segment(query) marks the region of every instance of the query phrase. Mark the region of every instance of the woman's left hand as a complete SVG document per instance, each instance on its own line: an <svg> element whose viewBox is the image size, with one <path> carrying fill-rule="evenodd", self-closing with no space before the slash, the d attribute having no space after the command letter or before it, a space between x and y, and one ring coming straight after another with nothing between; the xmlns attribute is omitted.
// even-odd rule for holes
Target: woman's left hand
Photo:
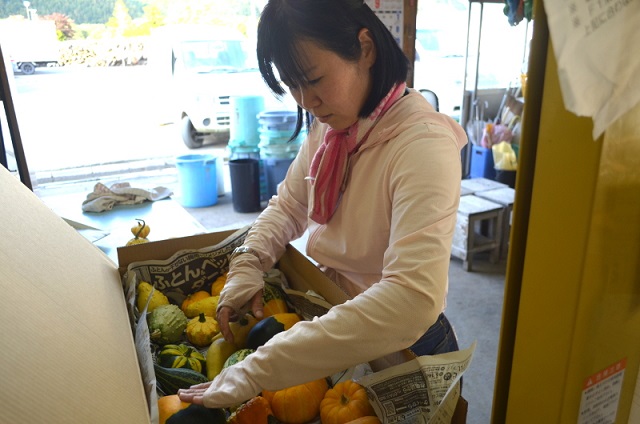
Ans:
<svg viewBox="0 0 640 424"><path fill-rule="evenodd" d="M199 405L203 405L203 398L204 394L211 385L211 382L212 381L192 386L188 389L179 389L178 392L181 401L195 404Z"/></svg>

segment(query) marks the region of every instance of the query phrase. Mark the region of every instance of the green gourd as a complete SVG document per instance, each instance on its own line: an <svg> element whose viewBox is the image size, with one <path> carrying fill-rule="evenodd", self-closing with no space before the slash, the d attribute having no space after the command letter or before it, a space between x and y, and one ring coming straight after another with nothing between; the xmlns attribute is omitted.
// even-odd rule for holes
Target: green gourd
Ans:
<svg viewBox="0 0 640 424"><path fill-rule="evenodd" d="M169 368L154 364L154 369L157 381L162 391L167 395L177 394L179 389L187 389L194 385L200 384L209 381L206 376L194 370L183 368Z"/></svg>
<svg viewBox="0 0 640 424"><path fill-rule="evenodd" d="M148 323L150 334L150 339L154 342L162 345L176 343L182 339L184 331L188 323L188 319L178 306L171 304L159 306L148 315Z"/></svg>
<svg viewBox="0 0 640 424"><path fill-rule="evenodd" d="M223 369L240 362L246 358L246 357L255 352L255 351L256 350L244 348L246 349L241 349L235 352L229 356L226 360L223 365Z"/></svg>

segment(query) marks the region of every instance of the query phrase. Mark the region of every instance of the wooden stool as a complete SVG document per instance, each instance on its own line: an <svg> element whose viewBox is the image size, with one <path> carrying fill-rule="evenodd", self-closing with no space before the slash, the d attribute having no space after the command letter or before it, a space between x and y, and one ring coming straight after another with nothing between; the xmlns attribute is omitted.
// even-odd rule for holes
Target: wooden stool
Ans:
<svg viewBox="0 0 640 424"><path fill-rule="evenodd" d="M465 179L461 180L461 189L465 192L469 194L474 194L478 192L495 189L501 188L508 187L508 185L500 182L485 178L475 178Z"/></svg>
<svg viewBox="0 0 640 424"><path fill-rule="evenodd" d="M463 268L467 271L471 271L472 267L473 255L479 252L490 251L490 263L497 263L500 256L500 246L502 234L502 222L503 206L485 199L470 194L461 196L452 246L452 255L463 260ZM486 223L487 230L486 234L481 234L480 226Z"/></svg>
<svg viewBox="0 0 640 424"><path fill-rule="evenodd" d="M508 251L508 247L510 234L511 218L515 194L515 190L509 187L483 191L476 193L476 196L499 204L503 206L503 215L502 236L500 258L506 258Z"/></svg>

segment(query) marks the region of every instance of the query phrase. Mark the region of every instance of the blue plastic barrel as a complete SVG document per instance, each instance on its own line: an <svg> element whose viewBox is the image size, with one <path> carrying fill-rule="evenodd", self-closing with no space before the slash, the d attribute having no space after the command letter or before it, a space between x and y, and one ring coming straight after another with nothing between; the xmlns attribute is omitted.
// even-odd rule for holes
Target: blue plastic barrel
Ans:
<svg viewBox="0 0 640 424"><path fill-rule="evenodd" d="M185 207L194 207L192 208L212 206L216 204L218 199L217 169L216 164L216 157L212 155L197 155L184 155L176 158L176 164L181 191L181 204Z"/></svg>
<svg viewBox="0 0 640 424"><path fill-rule="evenodd" d="M230 98L230 106L231 110L230 121L230 136L228 144L231 146L257 146L259 139L258 127L259 125L257 116L264 108L264 98L261 96L235 96Z"/></svg>
<svg viewBox="0 0 640 424"><path fill-rule="evenodd" d="M261 130L268 131L282 131L289 132L289 136L293 131L297 121L297 111L266 111L258 114L257 116L260 127Z"/></svg>

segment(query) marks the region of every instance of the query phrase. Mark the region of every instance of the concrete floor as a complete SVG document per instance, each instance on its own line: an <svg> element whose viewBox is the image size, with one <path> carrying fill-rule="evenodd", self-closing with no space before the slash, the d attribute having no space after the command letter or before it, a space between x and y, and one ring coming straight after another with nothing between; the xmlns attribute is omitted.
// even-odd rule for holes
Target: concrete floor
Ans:
<svg viewBox="0 0 640 424"><path fill-rule="evenodd" d="M460 259L452 258L449 275L449 290L447 314L456 331L461 349L469 347L473 341L477 341L477 347L471 364L464 377L463 396L469 402L467 424L486 424L490 422L492 404L499 333L503 302L504 278L507 264L504 260L497 264L488 263L488 256L480 254L475 256L473 272L464 272ZM159 186L169 187L174 191L173 199L180 202L181 192L177 171L171 167L161 171L121 175L75 182L42 184L33 188L37 195L47 203L59 196L72 192L90 193L98 180L109 187L110 183L127 181L134 187L150 189ZM200 208L185 208L193 218L201 224L206 231L210 232L236 228L252 223L259 213L238 213L233 210L228 173L225 169L225 194L218 198L218 202L215 206ZM304 252L304 239L291 243L300 250Z"/></svg>

